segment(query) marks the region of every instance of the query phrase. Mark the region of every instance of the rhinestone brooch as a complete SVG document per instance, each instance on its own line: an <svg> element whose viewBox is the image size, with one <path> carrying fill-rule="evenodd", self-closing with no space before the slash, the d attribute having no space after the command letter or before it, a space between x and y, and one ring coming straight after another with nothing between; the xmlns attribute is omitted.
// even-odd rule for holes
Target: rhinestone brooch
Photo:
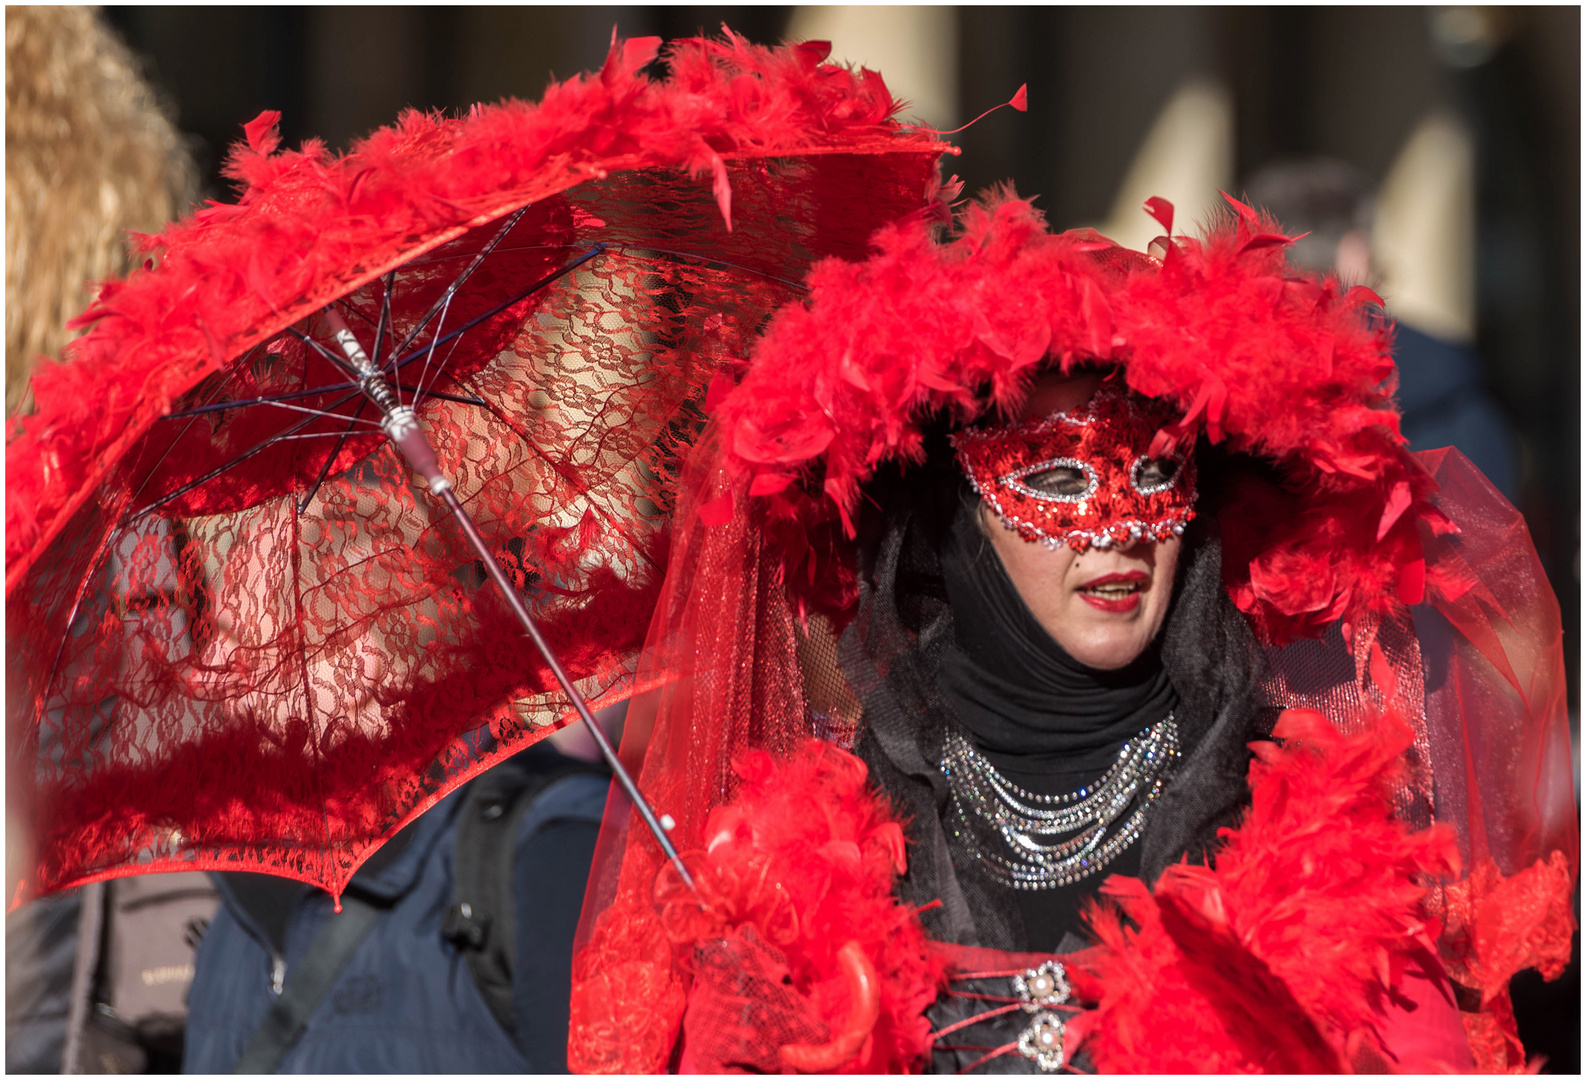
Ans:
<svg viewBox="0 0 1586 1080"><path fill-rule="evenodd" d="M1053 1013L1043 1011L1038 1013L1019 1038L1018 1049L1023 1056L1033 1061L1044 1072L1055 1072L1063 1066L1065 1060L1064 1045L1065 1025L1062 1019Z"/></svg>
<svg viewBox="0 0 1586 1080"><path fill-rule="evenodd" d="M1025 1012L1034 1013L1046 1008L1064 1005L1068 1002L1071 992L1064 965L1056 960L1049 960L1038 966L1012 978L1013 991L1020 997Z"/></svg>

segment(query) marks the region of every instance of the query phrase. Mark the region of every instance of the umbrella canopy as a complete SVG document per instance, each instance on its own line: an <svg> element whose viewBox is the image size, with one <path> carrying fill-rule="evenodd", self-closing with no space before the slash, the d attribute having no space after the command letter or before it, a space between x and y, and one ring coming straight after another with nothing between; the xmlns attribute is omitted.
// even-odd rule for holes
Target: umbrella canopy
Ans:
<svg viewBox="0 0 1586 1080"><path fill-rule="evenodd" d="M938 207L938 139L896 124L896 105L877 76L824 63L823 45L762 49L732 37L674 43L665 80L645 76L658 41L615 43L603 71L550 87L541 103L478 107L462 120L410 113L338 158L315 144L278 154L273 113L257 119L229 166L246 188L236 205L213 204L150 242L147 268L104 288L68 358L35 378L38 413L14 425L7 450L8 805L35 840L34 868L18 896L119 874L167 869L253 869L291 876L337 892L372 849L449 790L567 719L567 703L502 601L481 590L487 569L465 546L457 522L388 444L335 336L343 326L430 433L442 470L580 688L595 706L627 696L667 557L667 523L680 458L701 425L713 378L736 368L770 311L800 294L803 272L822 256L861 257L874 227Z"/></svg>

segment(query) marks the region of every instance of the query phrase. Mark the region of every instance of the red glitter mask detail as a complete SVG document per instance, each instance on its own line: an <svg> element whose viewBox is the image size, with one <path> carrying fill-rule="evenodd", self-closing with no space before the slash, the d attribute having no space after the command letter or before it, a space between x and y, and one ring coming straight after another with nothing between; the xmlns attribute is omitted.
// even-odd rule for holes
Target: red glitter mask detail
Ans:
<svg viewBox="0 0 1586 1080"><path fill-rule="evenodd" d="M1192 455L1152 458L1147 451L1156 432L1178 418L1165 407L1108 383L1083 408L1009 426L965 430L952 437L959 463L975 488L1006 525L1029 541L1043 540L1050 548L1066 542L1072 549L1104 548L1134 540L1158 541L1180 533L1195 514L1195 473Z"/></svg>

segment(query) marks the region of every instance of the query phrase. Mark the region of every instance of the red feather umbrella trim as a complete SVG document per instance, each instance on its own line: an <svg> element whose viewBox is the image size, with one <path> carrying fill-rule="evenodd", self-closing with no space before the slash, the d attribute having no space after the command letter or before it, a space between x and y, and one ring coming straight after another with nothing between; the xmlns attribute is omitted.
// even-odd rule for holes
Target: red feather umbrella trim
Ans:
<svg viewBox="0 0 1586 1080"><path fill-rule="evenodd" d="M120 456L194 384L228 360L393 267L523 205L617 170L661 167L713 173L723 216L731 221L724 162L789 154L890 152L911 141L923 152L940 152L941 143L926 132L905 132L891 117L899 106L876 74L823 63L818 49L758 47L727 31L725 39L676 41L668 50L669 79L655 82L641 72L657 53L658 38L615 42L602 71L551 85L538 105L514 101L475 108L462 120L410 111L338 158L312 139L299 150L277 153L276 114L266 112L246 126L247 143L234 149L225 172L245 186L237 204L213 203L143 244L149 252L170 248L160 265L106 285L77 325L93 328L64 351L71 363L46 365L33 377L38 412L11 425L7 450L7 591L11 590Z"/></svg>
<svg viewBox="0 0 1586 1080"><path fill-rule="evenodd" d="M796 472L815 479L848 529L863 483L882 460L918 461L922 454L922 423L943 412L960 422L1018 406L1038 366L1099 361L1119 364L1132 389L1174 403L1184 419L1158 436L1161 443L1206 439L1276 464L1280 484L1245 482L1222 514L1228 588L1261 634L1273 643L1313 634L1341 616L1381 610L1420 589L1424 576L1418 525L1448 528L1428 500L1436 485L1406 452L1398 428L1389 328L1368 310L1363 292L1306 276L1285 262L1286 237L1254 212L1221 220L1204 239L1173 238L1162 261L1121 248L1088 230L1052 235L1031 205L1004 193L966 210L956 237L939 244L923 219L890 226L876 234L874 257L860 264L828 260L810 271L810 302L783 310L756 348L739 388L720 401L727 476L754 493L779 492ZM1163 219L1170 210L1156 199L1151 211Z"/></svg>

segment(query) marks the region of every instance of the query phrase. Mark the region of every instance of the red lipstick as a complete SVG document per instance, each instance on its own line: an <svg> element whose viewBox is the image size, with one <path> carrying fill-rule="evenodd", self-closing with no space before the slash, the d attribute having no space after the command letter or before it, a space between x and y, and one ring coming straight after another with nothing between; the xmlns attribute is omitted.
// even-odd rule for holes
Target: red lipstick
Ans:
<svg viewBox="0 0 1586 1080"><path fill-rule="evenodd" d="M1106 575L1088 581L1077 590L1080 597L1087 603L1099 610L1112 613L1128 613L1137 609L1141 601L1141 594L1150 584L1150 576L1140 570Z"/></svg>

